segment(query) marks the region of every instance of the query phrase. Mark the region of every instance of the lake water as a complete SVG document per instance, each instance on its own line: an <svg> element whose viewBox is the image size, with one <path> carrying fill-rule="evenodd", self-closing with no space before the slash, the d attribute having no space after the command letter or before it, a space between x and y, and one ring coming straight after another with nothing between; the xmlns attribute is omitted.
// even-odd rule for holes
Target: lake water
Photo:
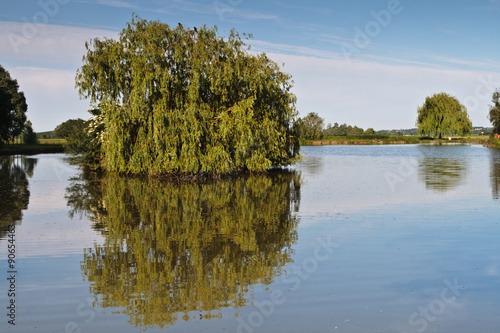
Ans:
<svg viewBox="0 0 500 333"><path fill-rule="evenodd" d="M304 161L284 172L275 172L204 184L173 184L155 180L127 179L115 176L93 177L84 175L62 155L2 157L0 161L0 286L0 332L246 332L498 332L500 322L500 151L467 145L393 145L387 146L337 146L303 147Z"/></svg>

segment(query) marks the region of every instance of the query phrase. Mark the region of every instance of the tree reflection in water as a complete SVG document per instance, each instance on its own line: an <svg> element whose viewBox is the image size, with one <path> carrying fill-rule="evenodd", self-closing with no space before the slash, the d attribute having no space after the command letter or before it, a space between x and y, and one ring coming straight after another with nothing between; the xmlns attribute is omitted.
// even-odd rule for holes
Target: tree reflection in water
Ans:
<svg viewBox="0 0 500 333"><path fill-rule="evenodd" d="M95 223L94 227L105 235L105 243L85 250L81 266L84 276L90 283L90 288L96 299L95 306L121 308L130 318L130 323L136 326L159 326L172 325L180 318L188 320L190 311L203 311L205 319L222 316L217 310L226 307L240 307L247 304L248 293L255 284L269 284L291 260L292 247L297 238L298 210L300 199L300 175L292 171L281 171L202 184L198 183L176 184L159 180L128 178L112 175L101 178L81 177L67 189L67 199L73 215L84 214Z"/></svg>
<svg viewBox="0 0 500 333"><path fill-rule="evenodd" d="M24 156L0 156L0 239L4 238L8 232L9 226L20 222L23 216L22 211L27 209L30 195L29 188L28 177L32 177L37 160L32 158L28 158Z"/></svg>
<svg viewBox="0 0 500 333"><path fill-rule="evenodd" d="M466 160L461 158L441 157L425 157L420 159L418 165L418 174L419 178L425 185L427 190L433 190L437 192L445 192L458 187L464 183L467 175L468 165Z"/></svg>
<svg viewBox="0 0 500 333"><path fill-rule="evenodd" d="M490 178L491 182L492 192L493 199L497 200L500 199L500 151L496 149L490 149L491 158L490 169Z"/></svg>

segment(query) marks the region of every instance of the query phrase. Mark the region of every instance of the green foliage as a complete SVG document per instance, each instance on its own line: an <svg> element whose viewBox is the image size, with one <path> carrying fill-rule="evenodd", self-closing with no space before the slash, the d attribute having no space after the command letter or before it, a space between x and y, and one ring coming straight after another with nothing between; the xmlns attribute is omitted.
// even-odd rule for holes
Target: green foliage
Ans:
<svg viewBox="0 0 500 333"><path fill-rule="evenodd" d="M180 319L189 320L185 313L205 311L204 318L218 317L220 308L237 308L247 305L248 294L255 284L270 284L291 261L292 245L296 243L299 218L293 213L298 211L300 202L300 174L290 171L239 177L227 177L216 182L179 184L152 178L125 177L114 174L97 177L93 174L84 174L68 187L66 196L72 216L84 214L94 223L94 229L105 237L105 241L85 250L81 266L83 275L90 284L90 290L95 296L97 306L116 309L130 317L130 323L136 326L170 326Z"/></svg>
<svg viewBox="0 0 500 333"><path fill-rule="evenodd" d="M466 107L459 102L456 98L444 93L435 94L431 97L427 97L424 104L418 108L418 115L416 123L420 135L430 135L442 137L442 135L451 134L465 135L471 133L472 127L472 123L469 119Z"/></svg>
<svg viewBox="0 0 500 333"><path fill-rule="evenodd" d="M60 130L59 133L65 134L66 141L64 144L65 152L74 156L77 162L84 165L86 169L95 170L100 169L100 160L101 156L100 151L100 142L97 137L100 134L96 133L94 126L95 124L94 118L88 121L84 121L80 119L76 119L75 121L68 121L58 126ZM93 109L88 111L97 113L99 109Z"/></svg>
<svg viewBox="0 0 500 333"><path fill-rule="evenodd" d="M23 130L21 135L21 139L24 144L34 144L38 143L37 135L33 130L31 121L27 120L29 121L26 121L25 126Z"/></svg>
<svg viewBox="0 0 500 333"><path fill-rule="evenodd" d="M157 21L147 21L134 17L121 33L119 40L96 39L86 44L87 52L84 58L84 65L77 71L76 84L82 97L87 98L101 110L100 120L103 130L99 138L104 168L111 171L152 174L175 173L224 173L243 170L262 171L274 166L284 166L296 162L299 150L299 142L293 126L297 113L295 107L296 98L291 92L291 76L281 72L279 67L264 54L254 55L247 52L239 34L232 30L227 38L217 36L217 29L204 27L191 30L180 25L175 28Z"/></svg>
<svg viewBox="0 0 500 333"><path fill-rule="evenodd" d="M11 78L9 72L7 71L0 64L0 144L11 141L22 133L26 119L27 103L23 92L19 92L19 86L17 80Z"/></svg>
<svg viewBox="0 0 500 333"><path fill-rule="evenodd" d="M490 106L489 115L489 119L491 123L493 126L493 133L500 134L500 90L497 90L493 93L492 100L493 105Z"/></svg>
<svg viewBox="0 0 500 333"><path fill-rule="evenodd" d="M299 138L300 141L305 140L305 124L302 118L298 118L294 123L293 132L295 136L295 137Z"/></svg>
<svg viewBox="0 0 500 333"><path fill-rule="evenodd" d="M307 116L302 119L303 127L302 133L303 133L302 138L308 140L314 140L321 139L323 133L324 119L320 117L317 113L311 112Z"/></svg>
<svg viewBox="0 0 500 333"><path fill-rule="evenodd" d="M86 124L84 126L74 131L72 131L66 139L65 147L65 151L69 154L76 155L83 154L88 152L91 145L91 139L87 133L87 129Z"/></svg>
<svg viewBox="0 0 500 333"><path fill-rule="evenodd" d="M364 133L366 135L374 135L376 134L373 128L369 128L365 130Z"/></svg>
<svg viewBox="0 0 500 333"><path fill-rule="evenodd" d="M358 128L357 126L352 127L351 125L344 124L340 125L337 123L333 124L335 125L328 124L327 127L323 132L323 136L326 137L348 136L360 136L366 133L364 131L362 128Z"/></svg>
<svg viewBox="0 0 500 333"><path fill-rule="evenodd" d="M80 131L80 130L86 126L86 122L82 119L78 118L79 119L71 119L64 122L57 126L54 131L54 135L58 138L62 138L65 139L69 137L72 133Z"/></svg>

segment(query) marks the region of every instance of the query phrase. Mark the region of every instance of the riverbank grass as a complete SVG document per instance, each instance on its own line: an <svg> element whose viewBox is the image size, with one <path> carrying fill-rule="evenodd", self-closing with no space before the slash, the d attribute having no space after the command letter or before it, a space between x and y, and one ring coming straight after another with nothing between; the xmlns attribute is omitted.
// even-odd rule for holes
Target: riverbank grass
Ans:
<svg viewBox="0 0 500 333"><path fill-rule="evenodd" d="M500 150L500 139L493 139L491 140L491 144L490 146L494 148L499 148Z"/></svg>

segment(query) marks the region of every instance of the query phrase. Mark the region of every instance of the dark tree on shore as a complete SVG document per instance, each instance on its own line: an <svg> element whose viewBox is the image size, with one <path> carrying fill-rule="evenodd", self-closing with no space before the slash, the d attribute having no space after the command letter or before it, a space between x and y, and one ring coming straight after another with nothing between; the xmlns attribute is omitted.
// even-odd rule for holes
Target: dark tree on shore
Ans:
<svg viewBox="0 0 500 333"><path fill-rule="evenodd" d="M70 119L62 123L56 127L54 131L54 135L59 138L66 139L71 135L75 133L76 132L81 131L86 127L86 123L85 120L79 118L77 119Z"/></svg>
<svg viewBox="0 0 500 333"><path fill-rule="evenodd" d="M317 139L321 139L323 132L324 123L324 119L320 117L317 113L310 112L302 119L304 128L303 133L305 139L313 140Z"/></svg>
<svg viewBox="0 0 500 333"><path fill-rule="evenodd" d="M10 73L0 65L0 144L11 141L22 133L26 121L27 103L23 92L19 92L19 86L17 80L11 78Z"/></svg>
<svg viewBox="0 0 500 333"><path fill-rule="evenodd" d="M21 138L23 143L26 144L34 144L38 143L37 134L34 132L31 121L27 120L29 121L26 121L25 126L21 134Z"/></svg>

